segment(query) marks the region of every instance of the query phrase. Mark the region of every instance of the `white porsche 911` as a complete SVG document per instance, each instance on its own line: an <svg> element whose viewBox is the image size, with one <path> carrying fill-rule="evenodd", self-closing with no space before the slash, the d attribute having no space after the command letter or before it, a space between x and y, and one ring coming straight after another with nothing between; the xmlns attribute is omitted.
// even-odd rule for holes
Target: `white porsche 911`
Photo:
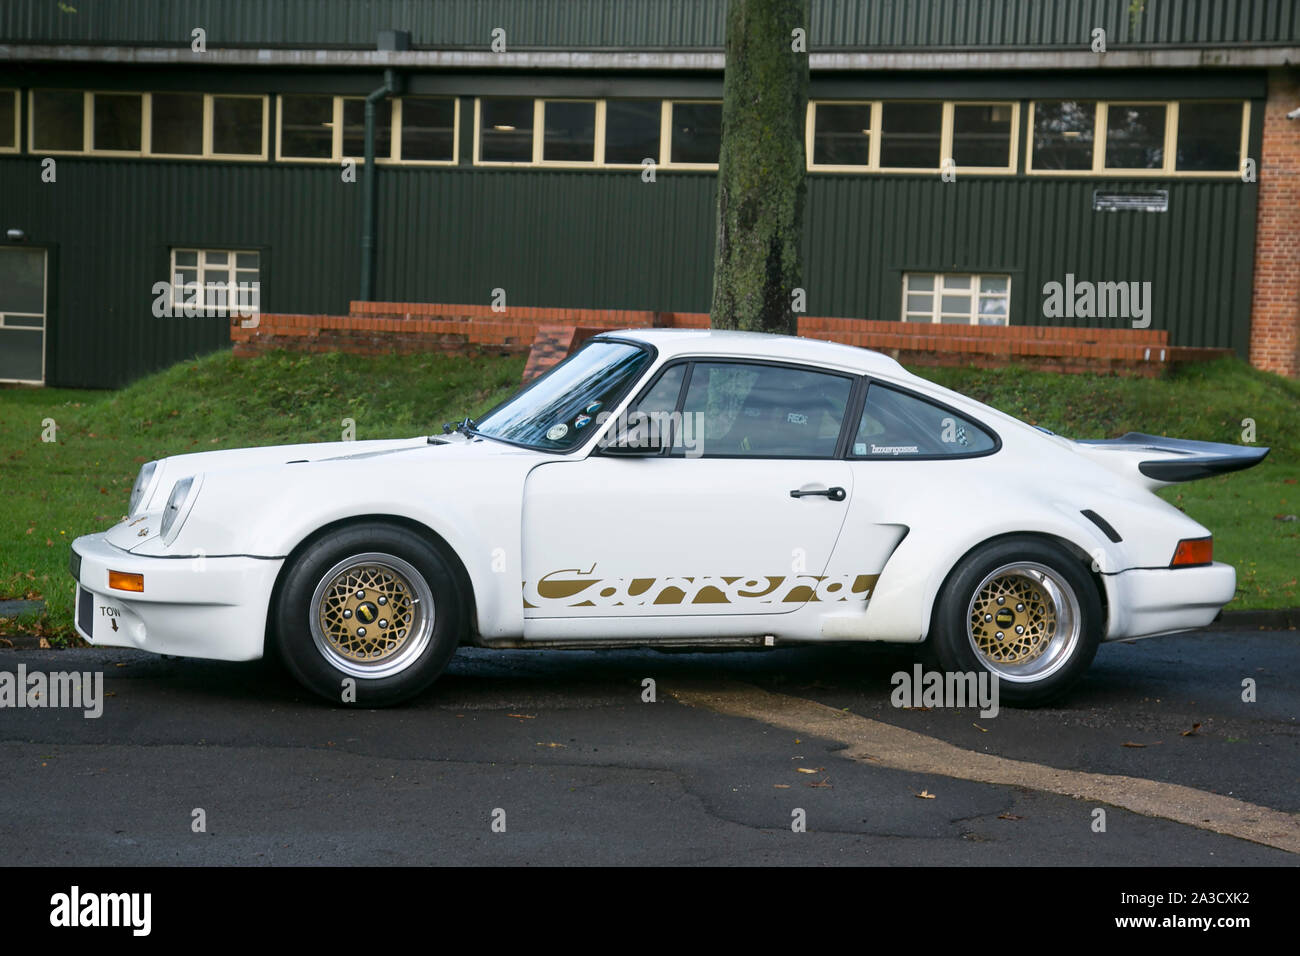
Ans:
<svg viewBox="0 0 1300 956"><path fill-rule="evenodd" d="M877 641L919 644L947 671L995 674L1008 703L1037 704L1056 698L1086 671L1100 643L1206 626L1235 594L1235 570L1213 560L1211 532L1150 492L1161 485L1254 466L1269 450L1131 434L1105 441L1074 441L1046 432L909 373L878 352L800 338L717 331L643 330L603 334L476 422L467 419L441 436L229 450L164 458L142 467L122 523L72 544L77 629L90 643L238 662L277 652L302 684L333 700L367 707L395 703L427 689L461 643L497 648L718 647Z"/></svg>

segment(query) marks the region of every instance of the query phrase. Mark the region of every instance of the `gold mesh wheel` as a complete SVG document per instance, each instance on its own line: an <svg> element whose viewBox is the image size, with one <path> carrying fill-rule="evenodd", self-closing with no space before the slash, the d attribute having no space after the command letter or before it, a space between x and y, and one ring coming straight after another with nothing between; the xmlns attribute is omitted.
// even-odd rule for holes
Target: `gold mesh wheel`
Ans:
<svg viewBox="0 0 1300 956"><path fill-rule="evenodd" d="M1055 570L1045 565L1026 562L1002 566L989 573L975 590L968 609L968 638L982 664L991 672L1006 680L1017 681L1040 680L1063 665L1078 644L1081 631L1078 599L1069 583Z"/></svg>
<svg viewBox="0 0 1300 956"><path fill-rule="evenodd" d="M434 610L431 591L422 574L408 562L392 554L366 553L343 559L323 575L314 593L310 608L312 637L319 651L335 667L352 676L376 679L399 673L421 656L431 637Z"/></svg>

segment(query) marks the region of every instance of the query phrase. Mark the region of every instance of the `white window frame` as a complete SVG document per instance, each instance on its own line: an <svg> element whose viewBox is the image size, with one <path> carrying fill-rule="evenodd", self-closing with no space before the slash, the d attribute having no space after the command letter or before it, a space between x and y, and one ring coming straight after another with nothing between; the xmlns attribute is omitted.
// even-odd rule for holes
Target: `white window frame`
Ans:
<svg viewBox="0 0 1300 956"><path fill-rule="evenodd" d="M810 172L855 173L875 173L909 175L942 174L946 160L952 159L955 109L959 106L1005 106L1011 109L1010 129L1007 165L999 167L952 166L954 172L963 175L1016 175L1020 146L1020 102L1015 100L990 99L972 100L856 100L820 99L809 102L805 123L805 145L806 169ZM883 129L883 112L885 103L941 104L940 161L936 167L887 167L880 163ZM866 165L817 164L813 162L816 108L820 105L868 105L872 107L871 122L870 163Z"/></svg>
<svg viewBox="0 0 1300 956"><path fill-rule="evenodd" d="M201 158L209 160L232 161L266 161L268 157L269 139L269 98L266 94L208 93L204 95L204 151ZM253 99L261 101L261 149L257 155L216 153L213 149L214 117L214 102L216 98L231 99ZM151 119L152 102L149 106ZM192 156L184 158L200 158Z"/></svg>
<svg viewBox="0 0 1300 956"><path fill-rule="evenodd" d="M0 96L8 95L12 97L14 116L12 133L13 137L13 146L0 146L0 153L19 153L21 146L21 104L22 100L19 89L0 89Z"/></svg>
<svg viewBox="0 0 1300 956"><path fill-rule="evenodd" d="M414 95L407 97L393 97L392 132L392 163L406 165L431 166L454 166L458 164L460 152L460 132L461 128L460 115L460 97L452 95ZM404 159L402 141L404 103L406 99L427 99L450 100L453 104L453 140L452 159L446 160Z"/></svg>
<svg viewBox="0 0 1300 956"><path fill-rule="evenodd" d="M79 155L168 159L253 162L266 161L268 145L268 96L263 94L223 93L210 93L200 94L195 91L161 91L203 96L203 151L199 154L175 154L152 151L152 92L141 92L133 90L80 90L83 98L82 136L84 145L78 150L34 149L36 112L33 99L38 92L47 92L58 88L44 87L30 90L28 100L28 152L41 155ZM261 102L261 151L257 154L235 154L217 153L212 150L213 132L213 103L216 98L257 100ZM141 97L141 148L137 150L112 150L95 148L93 143L94 121L94 99L95 95L137 95Z"/></svg>
<svg viewBox="0 0 1300 956"><path fill-rule="evenodd" d="M603 153L605 113L604 99L575 97L548 97L536 99L534 103L534 125L533 160L536 165L551 168L579 168L588 169L602 165ZM544 159L545 141L545 110L548 103L589 103L594 106L593 133L593 157L592 161L570 160L549 160Z"/></svg>
<svg viewBox="0 0 1300 956"><path fill-rule="evenodd" d="M644 162L630 163L610 163L605 161L607 121L607 106L609 102L638 101L654 101L658 103L660 115L659 119L658 148L653 156L643 158L653 159L657 166L663 165L663 119L666 101L662 99L650 96L639 97L633 96L613 97L600 100L598 110L598 167L608 169L640 169L644 167Z"/></svg>
<svg viewBox="0 0 1300 956"><path fill-rule="evenodd" d="M653 158L658 166L667 166L678 169L718 169L717 164L668 164L670 149L665 140L671 129L671 101L650 97L537 97L533 98L532 129L530 159L514 161L484 160L481 155L482 135L482 101L493 99L525 100L529 97L485 96L474 99L473 165L492 168L535 168L588 170L595 169L640 169L643 163L608 163L604 161L607 114L607 106L610 101L631 100L651 100L660 103L659 134L659 151ZM593 161L544 160L545 134L545 104L565 102L590 103L595 104L594 157ZM721 100L693 100L681 102L704 102L721 104Z"/></svg>
<svg viewBox="0 0 1300 956"><path fill-rule="evenodd" d="M206 257L211 253L220 253L229 256L228 264L224 266L212 266L213 271L220 270L226 277L223 284L233 280L237 285L240 281L238 273L247 269L240 270L235 265L237 255L258 255L257 277L255 281L256 300L252 305L253 313L260 311L260 283L263 257L260 249L234 249L211 247L172 247L169 255L170 269L167 280L171 288L170 302L174 309L184 309L187 304L187 294L191 288L187 283L177 284L175 280L181 268L196 269L200 302L195 305L206 312L210 307L216 315L228 315L231 310L231 303L208 306L206 298L210 281L207 277ZM176 260L177 253L196 253L196 266L178 266Z"/></svg>
<svg viewBox="0 0 1300 956"><path fill-rule="evenodd" d="M808 171L825 172L849 172L855 173L879 170L879 137L882 108L882 102L867 100L816 100L809 102L806 117L805 141L806 167ZM816 110L820 105L835 106L870 106L869 155L867 164L820 164L813 162L816 130Z"/></svg>
<svg viewBox="0 0 1300 956"><path fill-rule="evenodd" d="M722 99L697 99L680 98L664 100L661 116L660 155L660 167L679 170L718 170L719 163L697 163L673 162L671 158L672 148L673 112L676 104L702 105L713 104L722 105Z"/></svg>
<svg viewBox="0 0 1300 956"><path fill-rule="evenodd" d="M84 155L89 152L88 145L91 141L93 126L93 117L90 106L91 92L83 90L72 90L54 87L29 88L27 119L28 117L28 147L30 152L37 155ZM80 149L60 149L38 148L35 144L35 131L36 119L35 98L37 94L47 92L63 92L80 93L82 97L82 145Z"/></svg>
<svg viewBox="0 0 1300 956"><path fill-rule="evenodd" d="M1090 169L1066 170L1036 169L1033 164L1035 111L1038 102L1060 102L1065 97L1030 101L1025 148L1025 173L1035 176L1121 178L1239 179L1241 175L1241 166L1248 154L1251 110L1251 102L1247 99L1216 97L1169 100L1097 99L1095 103L1092 165ZM1180 105L1184 103L1227 103L1240 104L1242 117L1237 170L1177 170L1176 157ZM1165 106L1166 120L1162 166L1157 169L1105 167L1106 136L1108 124L1108 111L1110 106Z"/></svg>
<svg viewBox="0 0 1300 956"><path fill-rule="evenodd" d="M942 148L943 158L953 158L953 145L955 137L955 113L957 107L976 106L1009 106L1011 110L1007 165L984 167L962 166L956 163L953 168L958 174L993 175L1009 175L1017 172L1017 159L1019 152L1020 116L1020 103L1016 101L988 100L973 100L971 101L949 101L945 103L944 118L944 135Z"/></svg>
<svg viewBox="0 0 1300 956"><path fill-rule="evenodd" d="M1000 299L1006 302L1005 321L996 325L1002 327L1010 326L1012 281L1012 275L1003 273L967 273L963 272L937 273L910 271L904 273L901 304L901 321L908 323L920 323L958 325L959 323L941 321L945 315L956 317L957 313L944 313L942 304L947 278L965 278L971 280L968 288L953 288L949 293L967 295L972 303L967 325L974 326L986 325L979 321L981 315L979 308L982 299ZM932 307L928 313L908 309L908 294L927 294L932 296ZM1006 279L1006 292L984 293L979 289L982 278ZM934 286L933 290L911 290L911 279L915 276L923 276L933 279Z"/></svg>
<svg viewBox="0 0 1300 956"><path fill-rule="evenodd" d="M538 124L542 116L541 99L522 96L489 96L474 98L474 138L472 163L477 166L505 168L518 167L527 167L539 165L540 148L540 138ZM482 132L482 101L494 99L519 100L532 99L533 114L533 123L531 131L531 142L530 159L515 161L485 160L481 158ZM585 169L592 164L582 164Z"/></svg>
<svg viewBox="0 0 1300 956"><path fill-rule="evenodd" d="M365 96L319 93L289 93L276 95L276 162L296 164L319 164L339 165L346 160L364 166L364 156L352 156L343 152L344 129L344 101L365 101ZM287 97L311 97L319 99L331 99L331 154L327 157L311 157L285 156L282 151L283 115L283 100ZM398 133L396 97L391 99L389 156L375 155L376 165L393 164L393 154L400 149L394 140Z"/></svg>

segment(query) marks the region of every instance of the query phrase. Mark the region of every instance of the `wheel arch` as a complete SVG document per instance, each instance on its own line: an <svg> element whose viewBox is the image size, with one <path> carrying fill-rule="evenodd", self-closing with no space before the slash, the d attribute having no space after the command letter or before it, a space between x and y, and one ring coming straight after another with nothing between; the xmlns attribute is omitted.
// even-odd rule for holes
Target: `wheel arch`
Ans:
<svg viewBox="0 0 1300 956"><path fill-rule="evenodd" d="M1102 621L1107 621L1109 617L1109 599L1103 575L1095 569L1095 562L1091 554L1076 542L1059 534L1043 531L1026 530L1022 531L1006 531L987 538L969 547L952 561L931 598L925 620L926 630L921 640L928 641L934 629L934 623L940 597L954 576L971 555L983 548L1011 538L1034 538L1059 546L1077 560L1094 587L1102 607Z"/></svg>
<svg viewBox="0 0 1300 956"><path fill-rule="evenodd" d="M303 537L290 549L278 572L269 597L263 655L269 657L275 650L275 643L278 639L275 624L275 609L279 601L284 578L289 570L306 550L324 537L352 526L368 524L388 524L413 532L428 541L447 561L453 571L458 589L467 598L466 617L467 632L462 638L462 644L476 642L478 633L477 601L472 579L462 559L444 537L424 523L402 515L375 513L338 518L318 527Z"/></svg>

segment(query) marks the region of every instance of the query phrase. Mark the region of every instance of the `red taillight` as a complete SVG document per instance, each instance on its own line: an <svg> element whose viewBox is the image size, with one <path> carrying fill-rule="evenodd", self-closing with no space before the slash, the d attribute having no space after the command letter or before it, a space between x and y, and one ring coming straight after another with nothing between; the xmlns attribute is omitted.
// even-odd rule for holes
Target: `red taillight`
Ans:
<svg viewBox="0 0 1300 956"><path fill-rule="evenodd" d="M1211 564L1213 559L1213 541L1211 537L1196 539L1183 539L1178 543L1170 568L1206 565Z"/></svg>

